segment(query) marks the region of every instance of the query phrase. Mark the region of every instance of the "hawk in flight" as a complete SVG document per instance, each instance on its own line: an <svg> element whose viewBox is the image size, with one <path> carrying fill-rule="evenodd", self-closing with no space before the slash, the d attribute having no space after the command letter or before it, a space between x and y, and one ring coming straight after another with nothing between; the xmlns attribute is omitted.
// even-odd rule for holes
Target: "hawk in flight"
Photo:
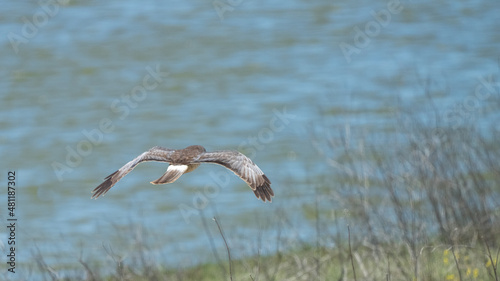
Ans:
<svg viewBox="0 0 500 281"><path fill-rule="evenodd" d="M266 203L266 200L271 202L274 193L270 186L271 182L258 166L253 163L249 158L237 151L223 150L221 151L207 152L203 146L195 145L179 150L169 149L156 146L145 152L126 164L118 170L105 178L105 181L93 190L92 198L95 199L104 194L122 178L134 169L136 165L142 162L149 161L167 162L170 164L164 174L156 180L151 182L153 184L165 184L172 183L178 179L183 174L188 173L194 170L202 163L212 163L222 165L233 172L247 183L257 197Z"/></svg>

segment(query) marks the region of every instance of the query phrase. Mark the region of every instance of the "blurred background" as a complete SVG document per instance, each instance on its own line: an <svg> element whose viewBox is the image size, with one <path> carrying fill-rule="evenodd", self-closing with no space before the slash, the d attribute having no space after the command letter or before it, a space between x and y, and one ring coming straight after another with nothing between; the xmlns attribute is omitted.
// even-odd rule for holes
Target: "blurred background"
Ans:
<svg viewBox="0 0 500 281"><path fill-rule="evenodd" d="M317 241L318 229L309 211L318 205L319 191L334 188L334 171L346 171L338 150L389 149L409 139L401 113L410 111L412 117L432 127L438 119L447 129L474 127L492 141L500 135L498 106L500 46L498 27L499 5L497 1L286 1L95 1L53 0L49 1L10 1L3 4L1 17L0 142L2 186L6 186L7 171L15 170L17 175L18 273L5 278L42 278L31 261L43 256L43 263L62 276L78 275L84 269L78 260L90 261L105 274L114 270L115 262L137 260L137 252L146 253L146 259L168 267L184 268L225 258L224 246L212 217L217 216L232 250L233 258L272 254L287 247L275 241ZM166 164L143 163L98 200L90 200L91 192L108 174L155 145L178 149L195 144L203 145L207 150L236 149L252 158L269 177L276 196L271 204L258 201L246 184L224 168L207 164L173 184L157 186L149 184L166 170ZM334 197L333 204L344 227L352 211ZM6 223L7 188L0 188L0 219ZM0 229L0 248L6 252L7 231ZM148 245L139 252L136 245ZM327 225L330 232L339 226ZM324 242L325 248L336 243ZM328 141L339 136L339 142Z"/></svg>

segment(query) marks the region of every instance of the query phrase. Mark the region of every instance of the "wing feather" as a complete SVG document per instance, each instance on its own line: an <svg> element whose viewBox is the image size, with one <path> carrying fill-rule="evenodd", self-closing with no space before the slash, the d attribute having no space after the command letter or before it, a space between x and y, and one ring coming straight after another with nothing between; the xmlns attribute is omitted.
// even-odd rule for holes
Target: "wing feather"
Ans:
<svg viewBox="0 0 500 281"><path fill-rule="evenodd" d="M212 163L222 165L233 172L248 184L253 191L257 198L259 198L265 202L266 200L271 202L274 195L274 193L270 186L271 182L258 166L252 162L252 160L238 151L226 151L204 152L196 162L203 163Z"/></svg>
<svg viewBox="0 0 500 281"><path fill-rule="evenodd" d="M122 178L134 169L139 163L144 162L151 161L168 162L171 160L170 157L174 150L156 146L143 153L131 161L126 164L118 170L106 177L103 183L102 183L92 191L93 194L91 198L96 199L100 196L106 194L109 190L112 187Z"/></svg>

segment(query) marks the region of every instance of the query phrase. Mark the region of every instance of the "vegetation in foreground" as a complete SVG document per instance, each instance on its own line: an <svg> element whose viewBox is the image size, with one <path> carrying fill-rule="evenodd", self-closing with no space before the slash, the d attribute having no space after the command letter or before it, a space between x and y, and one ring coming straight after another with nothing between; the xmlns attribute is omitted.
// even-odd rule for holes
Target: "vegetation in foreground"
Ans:
<svg viewBox="0 0 500 281"><path fill-rule="evenodd" d="M349 247L349 240L343 246L332 248L322 247L318 248L305 245L301 248L285 253L277 253L271 256L260 256L234 260L224 260L219 263L208 263L189 268L179 269L165 268L158 264L116 262L114 273L102 275L98 265L93 266L80 259L81 268L70 277L62 277L55 269L44 264L42 257L37 257L38 267L47 280L156 280L291 280L476 280L499 280L498 261L500 248L495 248L488 246L482 247L481 242L474 245L454 245L438 244L421 248L417 257L412 257L410 246L403 243L378 245L370 244L366 241Z"/></svg>
<svg viewBox="0 0 500 281"><path fill-rule="evenodd" d="M277 252L270 256L256 256L235 260L223 259L218 263L201 265L183 269L171 269L139 260L132 263L117 261L114 273L101 274L100 266L81 259L79 272L70 278L59 278L56 270L46 265L41 255L35 255L40 273L50 280L461 280L499 280L500 235L500 132L494 128L480 131L465 123L456 126L447 122L437 110L423 111L436 117L431 122L420 119L418 114L401 114L395 133L376 144L366 145L359 141L352 143L351 136L356 133L347 127L339 131L336 138L327 124L311 132L313 143L327 164L323 181L314 183L316 198L311 204L304 205L303 212L316 232L316 242L299 244L295 249ZM490 112L500 110L500 97L496 96L489 99ZM148 255L145 251L138 256ZM428 107L433 108L431 100Z"/></svg>

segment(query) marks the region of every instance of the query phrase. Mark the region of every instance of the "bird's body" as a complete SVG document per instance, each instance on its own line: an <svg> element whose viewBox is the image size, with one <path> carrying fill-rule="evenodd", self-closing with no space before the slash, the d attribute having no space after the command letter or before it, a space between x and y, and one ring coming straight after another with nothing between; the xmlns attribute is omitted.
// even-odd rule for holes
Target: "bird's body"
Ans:
<svg viewBox="0 0 500 281"><path fill-rule="evenodd" d="M256 196L265 202L266 200L271 201L274 193L270 186L271 182L258 166L253 163L249 158L237 151L225 150L221 151L207 152L203 146L196 145L178 150L169 149L157 146L143 153L106 178L104 182L93 190L93 194L92 198L97 198L105 193L123 177L135 168L136 165L145 161L151 161L166 162L170 164L167 170L161 177L150 183L155 184L165 184L174 182L182 175L190 172L196 169L202 163L212 163L221 165L232 171L247 183L254 192Z"/></svg>

